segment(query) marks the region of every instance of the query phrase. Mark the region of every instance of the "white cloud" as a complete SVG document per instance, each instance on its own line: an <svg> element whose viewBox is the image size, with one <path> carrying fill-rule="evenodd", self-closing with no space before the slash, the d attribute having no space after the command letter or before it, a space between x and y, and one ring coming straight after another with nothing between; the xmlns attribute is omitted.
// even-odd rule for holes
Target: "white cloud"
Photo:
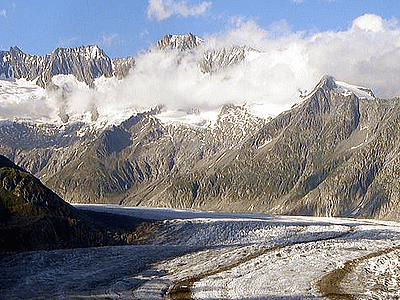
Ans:
<svg viewBox="0 0 400 300"><path fill-rule="evenodd" d="M400 95L400 88L397 80L400 74L400 30L395 20L384 20L379 16L370 14L361 16L354 20L352 25L348 30L340 32L323 32L315 35L305 41L306 45L306 51L310 59L310 66L316 68L321 72L327 73L347 82L366 86L375 89L378 96L387 98Z"/></svg>
<svg viewBox="0 0 400 300"><path fill-rule="evenodd" d="M374 15L364 15L354 20L352 25L346 30L337 32L327 31L309 35L302 33L292 32L285 21L278 22L267 28L260 27L255 21L242 18L232 18L232 27L225 32L214 36L205 37L206 43L196 52L184 55L178 52L153 51L136 58L136 67L129 77L120 82L111 81L99 88L96 95L88 94L87 107L91 107L94 98L99 107L105 107L109 110L114 109L117 102L120 107L148 107L160 104L176 109L188 108L213 109L227 103L241 104L246 103L261 104L271 109L264 114L276 115L299 101L299 89L311 91L323 75L328 74L339 80L372 88L379 97L386 98L400 95L400 86L397 81L400 76L400 29L393 20L386 20ZM227 47L233 45L247 45L264 52L252 60L242 64L225 69L212 75L205 75L199 72L197 63L205 49ZM85 97L80 93L70 103L71 107L76 103L84 103ZM374 21L369 23L365 20Z"/></svg>
<svg viewBox="0 0 400 300"><path fill-rule="evenodd" d="M7 11L5 9L1 9L3 10L0 10L0 18L6 18L7 16Z"/></svg>
<svg viewBox="0 0 400 300"><path fill-rule="evenodd" d="M106 46L110 46L111 45L118 39L118 34L116 33L112 33L114 34L104 34L102 38L102 45Z"/></svg>
<svg viewBox="0 0 400 300"><path fill-rule="evenodd" d="M288 108L298 100L298 89L311 91L323 75L328 74L348 83L365 86L373 89L378 97L387 98L400 95L400 86L397 81L400 76L400 28L395 20L386 20L376 15L364 15L355 19L348 29L336 32L326 31L313 34L292 31L286 21L277 22L266 28L262 28L253 20L248 20L242 17L232 19L231 28L225 32L214 36L204 37L206 41L204 48L210 47L214 48L227 47L234 45L248 45L265 53L254 60L209 76L204 76L196 71L196 55L179 58L170 53L152 53L146 54L137 60L137 69L129 79L134 86L141 81L145 87L148 81L149 89L137 86L136 91L143 94L137 98L143 98L143 104L148 94L153 101L176 106L218 106L224 103L260 102L269 104L276 108L272 115ZM205 50L199 49L198 56ZM145 73L146 80L142 79ZM175 63L179 60L180 64Z"/></svg>
<svg viewBox="0 0 400 300"><path fill-rule="evenodd" d="M293 2L297 4L299 4L303 3L304 0L290 0ZM327 2L336 2L336 0L324 0Z"/></svg>
<svg viewBox="0 0 400 300"><path fill-rule="evenodd" d="M160 21L164 20L175 15L179 15L184 17L195 16L201 15L211 8L212 4L211 2L202 2L196 5L190 5L185 1L163 0L148 0L147 13L148 18L153 19Z"/></svg>
<svg viewBox="0 0 400 300"><path fill-rule="evenodd" d="M61 47L68 47L76 45L76 44L79 40L79 38L77 37L69 37L71 38L64 39L59 41L57 45Z"/></svg>
<svg viewBox="0 0 400 300"><path fill-rule="evenodd" d="M363 30L369 32L383 32L385 29L385 23L382 17L372 14L366 14L364 15L359 17L353 21L352 28L354 29L358 29Z"/></svg>

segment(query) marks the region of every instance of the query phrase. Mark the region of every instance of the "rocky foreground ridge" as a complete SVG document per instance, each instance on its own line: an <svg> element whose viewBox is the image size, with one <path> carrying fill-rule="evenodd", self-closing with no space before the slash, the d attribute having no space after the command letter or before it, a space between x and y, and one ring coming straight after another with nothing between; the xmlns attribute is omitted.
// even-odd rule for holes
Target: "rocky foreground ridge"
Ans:
<svg viewBox="0 0 400 300"><path fill-rule="evenodd" d="M134 241L133 233L140 220L128 218L113 223L113 217L106 214L89 214L75 208L64 201L57 195L45 186L36 178L0 154L0 253L5 252L65 248L126 244Z"/></svg>
<svg viewBox="0 0 400 300"><path fill-rule="evenodd" d="M0 151L37 176L47 185L69 202L110 203L196 209L324 216L348 216L400 220L399 200L400 191L398 166L400 162L399 118L400 106L398 99L377 99L370 90L337 82L331 77L324 77L310 94L300 103L271 120L265 120L251 115L245 108L231 105L222 108L217 121L213 126L199 127L180 124L164 124L157 117L157 110L136 114L120 124L96 131L84 130L86 125L82 123L71 124L58 129L49 125L33 125L28 123L7 121L0 122Z"/></svg>

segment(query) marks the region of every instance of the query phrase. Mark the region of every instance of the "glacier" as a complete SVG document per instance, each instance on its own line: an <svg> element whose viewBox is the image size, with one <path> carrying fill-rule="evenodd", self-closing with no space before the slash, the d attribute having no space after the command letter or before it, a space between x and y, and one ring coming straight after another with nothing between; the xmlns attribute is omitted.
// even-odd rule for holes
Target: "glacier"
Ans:
<svg viewBox="0 0 400 300"><path fill-rule="evenodd" d="M400 252L400 225L394 222L340 218L326 218L218 213L163 209L131 208L97 205L78 205L78 209L110 212L151 219L151 227L146 238L136 245L127 246L28 252L1 255L0 282L1 294L4 299L24 298L29 299L47 298L64 299L333 299L332 297L354 297L358 299L395 299L398 295L399 278L398 263Z"/></svg>

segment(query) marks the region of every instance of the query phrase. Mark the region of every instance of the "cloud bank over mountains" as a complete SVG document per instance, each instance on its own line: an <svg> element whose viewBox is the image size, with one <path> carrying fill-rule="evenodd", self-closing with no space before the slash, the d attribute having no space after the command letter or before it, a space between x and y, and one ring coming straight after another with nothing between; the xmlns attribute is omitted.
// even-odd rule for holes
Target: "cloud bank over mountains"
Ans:
<svg viewBox="0 0 400 300"><path fill-rule="evenodd" d="M122 94L141 103L155 104L159 102L172 107L180 107L195 106L201 108L211 108L228 103L241 104L251 102L265 103L272 110L266 113L275 115L299 101L299 90L311 90L323 75L328 74L348 83L373 88L378 97L389 98L400 95L400 87L398 80L400 73L400 28L395 20L384 20L379 15L368 14L356 18L348 29L336 32L328 31L309 34L305 32L292 32L286 22L280 22L268 28L262 28L253 20L238 18L232 20L231 27L225 32L204 37L205 42L192 53L184 55L178 51L151 51L140 56L137 60L137 67L126 80L126 84ZM247 45L262 53L250 58L241 64L227 68L211 75L205 75L198 71L197 63L205 51L212 49L219 49L237 45Z"/></svg>
<svg viewBox="0 0 400 300"><path fill-rule="evenodd" d="M52 100L51 104L54 110L60 109L60 104L69 114L82 113L95 107L100 111L123 110L129 108L143 109L162 104L171 109L186 109L213 110L224 104L238 104L251 103L263 108L258 111L266 116L276 115L301 100L299 91L310 91L324 74L329 74L341 81L372 88L379 98L392 98L400 95L400 28L396 19L386 20L375 14L366 14L355 19L347 29L342 31L327 31L314 33L300 32L293 32L285 21L273 24L268 28L262 28L253 19L233 18L229 29L224 32L203 37L205 42L190 52L151 50L136 57L136 66L129 76L120 81L113 79L97 79L97 90L90 89L83 85L76 85L69 83L67 98L61 102ZM243 63L228 67L212 74L203 74L197 64L207 50L235 46L246 45L258 51L249 56ZM15 103L20 107L31 105L33 97ZM168 3L161 1L154 1L155 5ZM8 103L8 111L19 111L10 108ZM0 118L7 117L2 112ZM168 2L173 6L177 2Z"/></svg>
<svg viewBox="0 0 400 300"><path fill-rule="evenodd" d="M190 5L185 1L163 0L148 0L147 14L148 18L153 19L160 21L164 20L176 15L184 17L195 16L202 15L211 8L212 4L213 3L204 1L196 5Z"/></svg>

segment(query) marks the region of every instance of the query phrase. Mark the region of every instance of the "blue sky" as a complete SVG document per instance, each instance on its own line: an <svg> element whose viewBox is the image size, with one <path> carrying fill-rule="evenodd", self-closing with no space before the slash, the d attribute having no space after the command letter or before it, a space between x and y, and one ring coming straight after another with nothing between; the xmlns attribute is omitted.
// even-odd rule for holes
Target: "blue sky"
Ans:
<svg viewBox="0 0 400 300"><path fill-rule="evenodd" d="M151 0L147 1L127 0L38 0L34 1L22 0L0 0L0 24L1 30L0 49L6 50L15 45L19 46L24 52L43 55L58 47L72 47L87 44L99 44L112 58L133 55L146 49L167 33L181 33L192 32L203 37L229 31L236 17L254 21L257 26L267 29L276 24L285 24L287 30L309 34L328 31L342 31L348 29L356 18L367 13L378 15L387 20L399 19L400 1L394 0L257 0L238 1L226 0L207 0L203 1L193 0Z"/></svg>

